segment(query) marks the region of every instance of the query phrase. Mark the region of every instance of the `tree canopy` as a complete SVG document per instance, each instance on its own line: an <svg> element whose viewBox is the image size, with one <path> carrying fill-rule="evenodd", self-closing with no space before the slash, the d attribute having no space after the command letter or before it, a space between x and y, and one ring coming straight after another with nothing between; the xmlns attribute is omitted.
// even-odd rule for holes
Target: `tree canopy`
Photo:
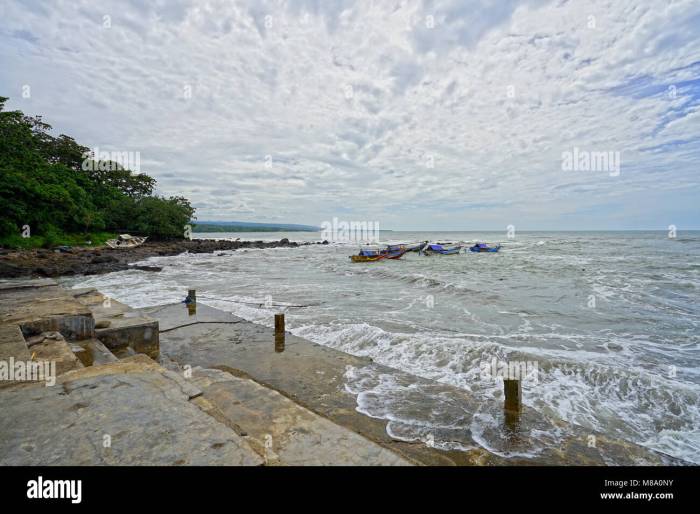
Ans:
<svg viewBox="0 0 700 514"><path fill-rule="evenodd" d="M63 134L55 137L50 134L51 126L43 121L40 116L30 117L19 111L4 111L6 97L0 97L0 197L3 206L0 212L0 236L19 234L24 226L29 226L32 234L69 233L87 233L93 231L127 232L158 238L183 237L185 225L194 219L194 209L187 199L179 196L167 198L154 195L156 179L142 173L136 173L116 162L102 160L72 138Z"/></svg>

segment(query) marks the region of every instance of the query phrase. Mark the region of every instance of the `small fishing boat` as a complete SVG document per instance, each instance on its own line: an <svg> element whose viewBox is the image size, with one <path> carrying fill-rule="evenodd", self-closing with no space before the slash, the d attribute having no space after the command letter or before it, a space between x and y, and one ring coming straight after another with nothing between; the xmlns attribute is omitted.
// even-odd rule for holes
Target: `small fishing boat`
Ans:
<svg viewBox="0 0 700 514"><path fill-rule="evenodd" d="M490 246L486 243L477 243L472 246L468 249L472 252L498 252L502 245L499 244L495 246Z"/></svg>
<svg viewBox="0 0 700 514"><path fill-rule="evenodd" d="M387 250L383 253L387 259L399 259L408 251L404 248L400 248L402 249L394 250Z"/></svg>
<svg viewBox="0 0 700 514"><path fill-rule="evenodd" d="M359 254L357 255L350 256L352 262L371 262L386 259L398 259L405 254L407 250L405 245L400 244L398 245L388 245L383 248L361 248Z"/></svg>
<svg viewBox="0 0 700 514"><path fill-rule="evenodd" d="M427 246L429 242L427 241L426 241L418 243L406 244L406 251L409 252L419 252L419 253Z"/></svg>
<svg viewBox="0 0 700 514"><path fill-rule="evenodd" d="M397 244L395 245L387 245L385 249L381 250L381 253L386 255L386 258L393 259L398 259L410 250L406 244Z"/></svg>
<svg viewBox="0 0 700 514"><path fill-rule="evenodd" d="M386 255L376 255L372 256L366 255L353 255L349 257L351 258L352 262L372 262L382 260L386 258Z"/></svg>
<svg viewBox="0 0 700 514"><path fill-rule="evenodd" d="M118 249L128 249L137 247L143 244L148 238L144 237L132 236L128 234L121 234L115 239L107 240L105 244L111 248Z"/></svg>
<svg viewBox="0 0 700 514"><path fill-rule="evenodd" d="M457 244L433 243L435 244L427 244L422 251L423 254L428 255L435 254L448 255L459 254L464 246L465 245Z"/></svg>

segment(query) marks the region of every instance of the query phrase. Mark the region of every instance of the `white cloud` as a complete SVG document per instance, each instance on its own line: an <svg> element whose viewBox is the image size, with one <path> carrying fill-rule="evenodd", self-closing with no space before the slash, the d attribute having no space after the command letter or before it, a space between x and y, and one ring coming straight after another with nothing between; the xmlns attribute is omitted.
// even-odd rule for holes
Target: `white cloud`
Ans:
<svg viewBox="0 0 700 514"><path fill-rule="evenodd" d="M55 4L2 3L0 94L11 97L10 107L38 114L87 146L140 151L144 170L158 178L160 192L189 196L198 207L200 219L274 219L317 224L343 210L343 218L379 220L386 228L502 228L514 222L523 228L607 228L698 224L698 185L700 70L700 5L694 1L524 2L251 2L123 2L90 1ZM561 171L561 153L575 146L594 151L621 151L623 172L616 179L604 173ZM640 199L651 200L653 214L638 209ZM31 99L20 98L24 84L31 85ZM668 86L675 86L675 99L668 94Z"/></svg>

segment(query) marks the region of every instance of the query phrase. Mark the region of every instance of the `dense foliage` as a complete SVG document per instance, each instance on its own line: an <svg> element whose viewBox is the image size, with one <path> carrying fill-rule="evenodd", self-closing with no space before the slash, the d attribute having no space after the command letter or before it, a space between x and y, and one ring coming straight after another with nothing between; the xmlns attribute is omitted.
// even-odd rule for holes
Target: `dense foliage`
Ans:
<svg viewBox="0 0 700 514"><path fill-rule="evenodd" d="M156 180L146 174L135 173L115 162L95 160L89 148L83 147L66 134L54 137L49 134L51 127L39 117L29 117L18 111L4 111L4 105L8 98L0 97L0 199L3 207L0 211L0 235L4 240L18 238L24 226L28 226L32 236L37 235L50 241L57 239L57 234L83 234L111 232L126 232L158 238L184 237L184 226L194 218L194 209L186 198L179 197L166 198L153 195Z"/></svg>

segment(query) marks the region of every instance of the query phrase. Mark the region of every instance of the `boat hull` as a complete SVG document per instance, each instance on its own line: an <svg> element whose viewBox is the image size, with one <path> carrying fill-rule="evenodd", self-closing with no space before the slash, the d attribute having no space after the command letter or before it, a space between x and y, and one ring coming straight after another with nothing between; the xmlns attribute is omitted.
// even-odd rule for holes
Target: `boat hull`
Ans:
<svg viewBox="0 0 700 514"><path fill-rule="evenodd" d="M360 255L352 255L354 256L350 256L351 261L355 263L362 262L372 262L382 260L388 256L384 255L376 255L372 256Z"/></svg>
<svg viewBox="0 0 700 514"><path fill-rule="evenodd" d="M128 249L137 247L143 244L149 237L130 237L127 239L122 239L121 237L119 238L106 241L106 245L111 248L116 249Z"/></svg>
<svg viewBox="0 0 700 514"><path fill-rule="evenodd" d="M389 259L399 259L408 251L404 249L398 252L385 254L387 255L384 256Z"/></svg>
<svg viewBox="0 0 700 514"><path fill-rule="evenodd" d="M423 252L426 255L438 254L439 255L455 255L460 253L463 247L462 245L453 246L449 247L445 247L439 244L434 245L427 245Z"/></svg>
<svg viewBox="0 0 700 514"><path fill-rule="evenodd" d="M474 246L469 248L471 252L480 253L494 253L499 251L500 250L500 246L494 247L485 247L487 248Z"/></svg>

